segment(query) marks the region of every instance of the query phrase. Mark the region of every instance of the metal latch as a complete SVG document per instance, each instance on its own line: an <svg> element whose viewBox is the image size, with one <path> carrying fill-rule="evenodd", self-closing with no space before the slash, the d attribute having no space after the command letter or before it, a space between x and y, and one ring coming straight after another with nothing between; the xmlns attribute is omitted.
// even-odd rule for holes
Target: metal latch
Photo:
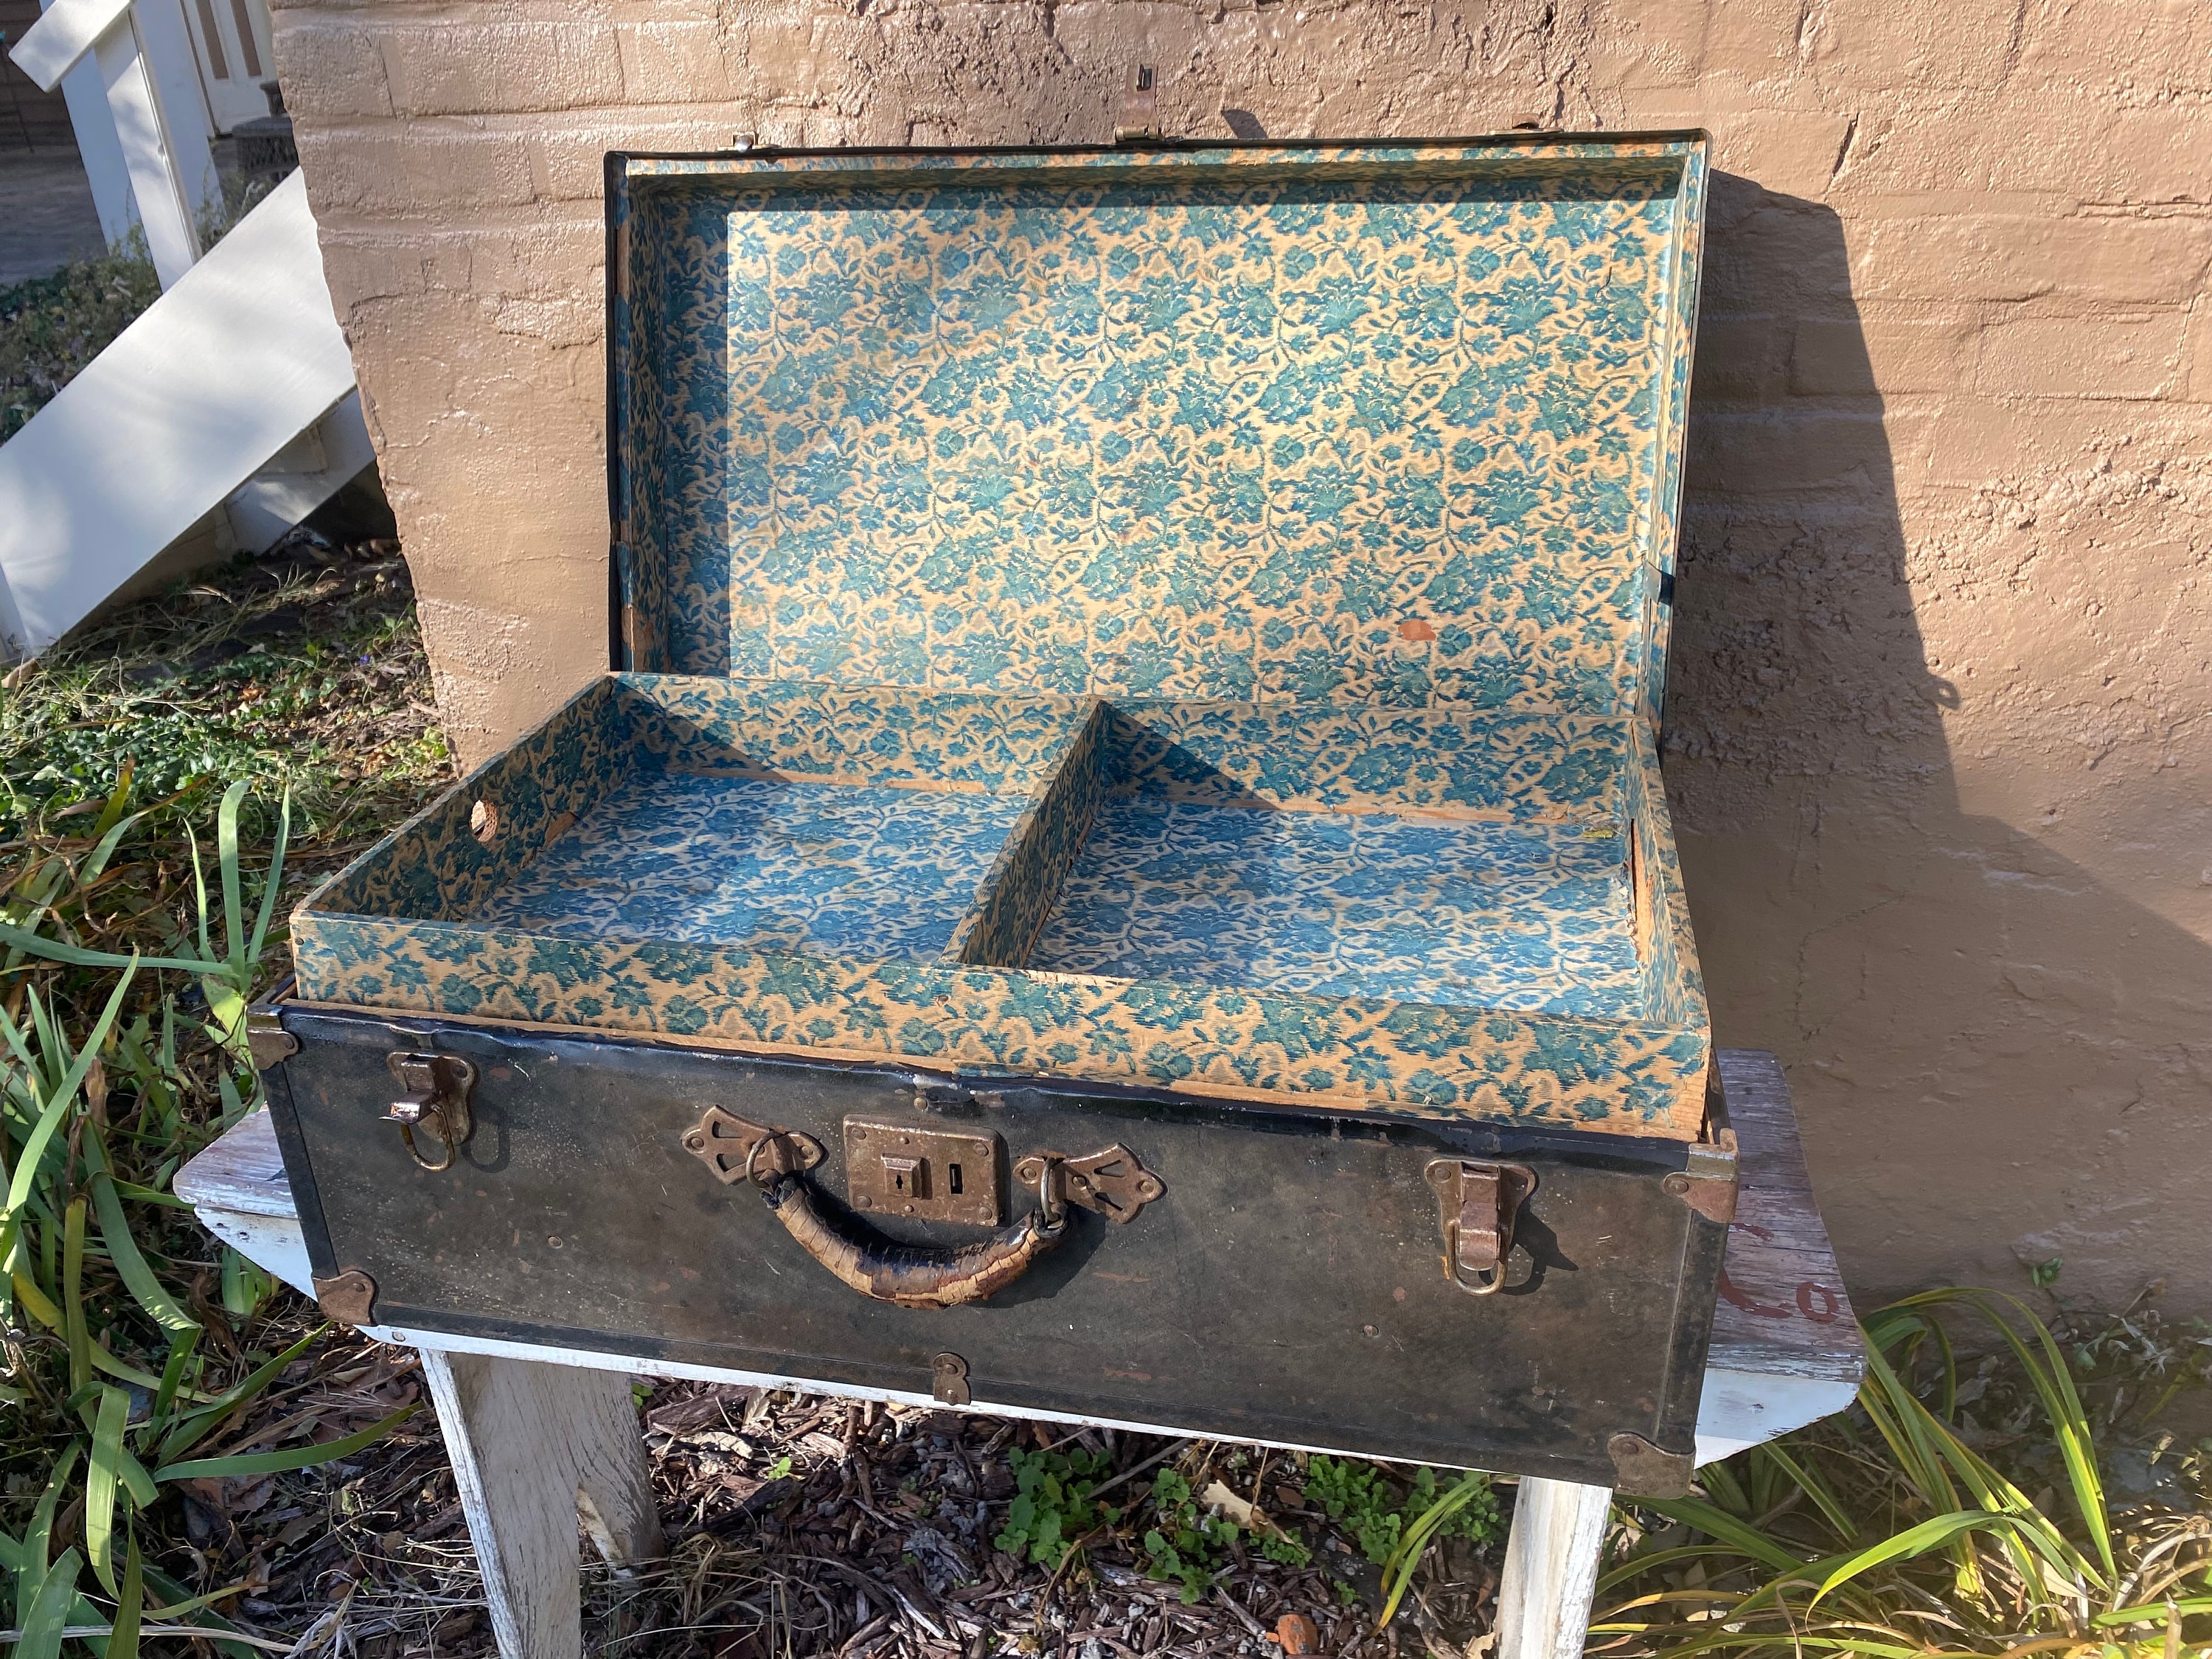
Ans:
<svg viewBox="0 0 2212 1659"><path fill-rule="evenodd" d="M1443 1240L1445 1274L1456 1287L1474 1295L1492 1295L1504 1287L1518 1209L1539 1184L1535 1172L1528 1166L1439 1158L1426 1164L1423 1175L1437 1194Z"/></svg>
<svg viewBox="0 0 2212 1659"><path fill-rule="evenodd" d="M473 1063L451 1054L396 1050L387 1055L387 1063L404 1093L391 1103L384 1117L398 1124L410 1155L424 1170L435 1172L451 1169L473 1127L468 1097L478 1074ZM440 1143L444 1155L435 1162L424 1156L416 1138L418 1127Z"/></svg>
<svg viewBox="0 0 2212 1659"><path fill-rule="evenodd" d="M892 1216L994 1227L1001 1224L1000 1138L994 1132L946 1129L893 1121L848 1118L843 1124L849 1200L854 1209L876 1216Z"/></svg>

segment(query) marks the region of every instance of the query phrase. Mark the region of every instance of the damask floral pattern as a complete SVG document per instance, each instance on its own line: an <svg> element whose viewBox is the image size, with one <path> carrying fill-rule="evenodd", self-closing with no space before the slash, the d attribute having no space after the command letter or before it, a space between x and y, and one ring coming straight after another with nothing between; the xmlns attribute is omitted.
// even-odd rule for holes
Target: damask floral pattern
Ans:
<svg viewBox="0 0 2212 1659"><path fill-rule="evenodd" d="M1028 963L1030 968L1170 981L1619 1018L1638 1015L1643 1000L1622 843L1614 826L1527 828L1481 823L1287 812L1135 797L1110 801L1099 816Z"/></svg>
<svg viewBox="0 0 2212 1659"><path fill-rule="evenodd" d="M1089 157L1080 182L1036 169L726 164L718 171L634 180L628 205L634 438L624 466L643 493L626 538L661 540L653 665L692 672L1200 699L1510 704L1605 714L1632 704L1649 574L1680 249L1683 152L1578 168L1489 146L1408 155L1188 153L1171 166Z"/></svg>
<svg viewBox="0 0 2212 1659"><path fill-rule="evenodd" d="M478 927L552 935L639 942L659 940L876 957L933 958L945 949L1026 803L1019 797L648 772L636 777L548 848L521 878L479 907L469 921Z"/></svg>
<svg viewBox="0 0 2212 1659"><path fill-rule="evenodd" d="M1097 153L628 159L613 173L610 346L617 576L629 662L309 898L294 924L304 996L455 1017L567 1024L732 1047L1452 1119L1491 1118L1687 1139L1701 1123L1711 1036L1652 740L1662 663L1705 179L1699 140Z"/></svg>

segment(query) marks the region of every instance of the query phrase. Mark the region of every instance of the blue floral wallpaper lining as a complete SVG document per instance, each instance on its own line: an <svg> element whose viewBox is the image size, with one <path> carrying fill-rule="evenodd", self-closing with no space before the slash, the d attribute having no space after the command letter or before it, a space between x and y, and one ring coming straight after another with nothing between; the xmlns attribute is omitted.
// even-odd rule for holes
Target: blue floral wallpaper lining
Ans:
<svg viewBox="0 0 2212 1659"><path fill-rule="evenodd" d="M1702 210L1699 139L1101 154L629 159L610 199L617 564L629 661L309 897L293 929L303 997L469 1018L574 1024L765 1051L1174 1088L1197 1095L1691 1139L1701 1125L1711 1035L1654 748Z"/></svg>
<svg viewBox="0 0 2212 1659"><path fill-rule="evenodd" d="M1622 844L1614 825L1559 828L1368 815L1300 813L1136 797L1112 799L1100 814L1027 966L1127 978L1620 1018L1640 1015L1644 1000Z"/></svg>
<svg viewBox="0 0 2212 1659"><path fill-rule="evenodd" d="M878 957L933 958L945 950L1025 805L1019 797L643 771L545 849L520 878L478 907L468 921L481 927L611 940L660 940Z"/></svg>
<svg viewBox="0 0 2212 1659"><path fill-rule="evenodd" d="M1672 500L1704 155L1694 143L1602 147L1486 143L1401 150L1209 151L1027 158L860 157L632 164L623 191L617 403L622 540L637 550L646 667L679 672L1208 700L1510 705L1601 714L1636 708L1650 591L1672 557Z"/></svg>

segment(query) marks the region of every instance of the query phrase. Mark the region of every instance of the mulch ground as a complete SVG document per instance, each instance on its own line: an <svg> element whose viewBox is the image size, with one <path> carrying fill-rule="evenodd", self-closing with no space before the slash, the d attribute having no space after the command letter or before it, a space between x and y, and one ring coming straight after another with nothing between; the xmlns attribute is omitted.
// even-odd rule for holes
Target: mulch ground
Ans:
<svg viewBox="0 0 2212 1659"><path fill-rule="evenodd" d="M750 1659L836 1653L848 1659L978 1659L994 1652L1131 1659L1135 1656L1284 1656L1285 1614L1310 1620L1312 1649L1291 1623L1289 1652L1462 1659L1482 1651L1493 1609L1499 1548L1455 1540L1432 1553L1396 1621L1377 1632L1378 1574L1329 1522L1300 1505L1292 1459L1233 1446L679 1381L659 1383L642 1402L641 1431L670 1547L665 1560L615 1571L583 1547L588 1652ZM245 1587L223 1610L246 1632L295 1642L293 1652L386 1659L488 1654L495 1650L460 1503L412 1355L341 1332L322 1344L258 1412L273 1420L265 1437L247 1424L225 1439L238 1445L340 1437L417 1401L422 1408L384 1443L349 1462L256 1480L194 1483L184 1507L193 1578ZM1146 1577L1128 1524L1094 1535L1055 1572L994 1547L1016 1489L1009 1449L1079 1447L1105 1455L1126 1498L1162 1468L1180 1469L1195 1492L1220 1479L1313 1550L1311 1564L1292 1568L1233 1546L1199 1600ZM292 1297L261 1341L314 1311Z"/></svg>

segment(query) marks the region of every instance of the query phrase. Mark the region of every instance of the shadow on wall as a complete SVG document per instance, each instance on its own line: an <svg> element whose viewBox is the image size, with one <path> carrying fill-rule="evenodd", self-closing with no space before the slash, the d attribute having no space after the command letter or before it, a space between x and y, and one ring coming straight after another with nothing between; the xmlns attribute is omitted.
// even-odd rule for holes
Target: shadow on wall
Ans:
<svg viewBox="0 0 2212 1659"><path fill-rule="evenodd" d="M2212 950L2190 933L2112 891L2016 824L1966 811L1945 720L1963 696L1923 647L1896 474L1836 214L1720 174L1712 195L1668 714L1667 771L1720 1042L1776 1049L1790 1071L1819 1186L1845 1270L1862 1289L1883 1293L1947 1278L2024 1291L2029 1266L2062 1258L2061 1299L2112 1307L2171 1270L2177 1313L2212 1307L2202 1241L2212 1235L2212 1184L2201 1180ZM2147 794L2130 803L2149 840L2181 810ZM1941 595L1947 577L1929 555L1920 592ZM1993 670L2022 647L1993 639L1984 659ZM1964 762L1990 776L2006 757L1987 753ZM2004 741L2033 746L2032 713Z"/></svg>

